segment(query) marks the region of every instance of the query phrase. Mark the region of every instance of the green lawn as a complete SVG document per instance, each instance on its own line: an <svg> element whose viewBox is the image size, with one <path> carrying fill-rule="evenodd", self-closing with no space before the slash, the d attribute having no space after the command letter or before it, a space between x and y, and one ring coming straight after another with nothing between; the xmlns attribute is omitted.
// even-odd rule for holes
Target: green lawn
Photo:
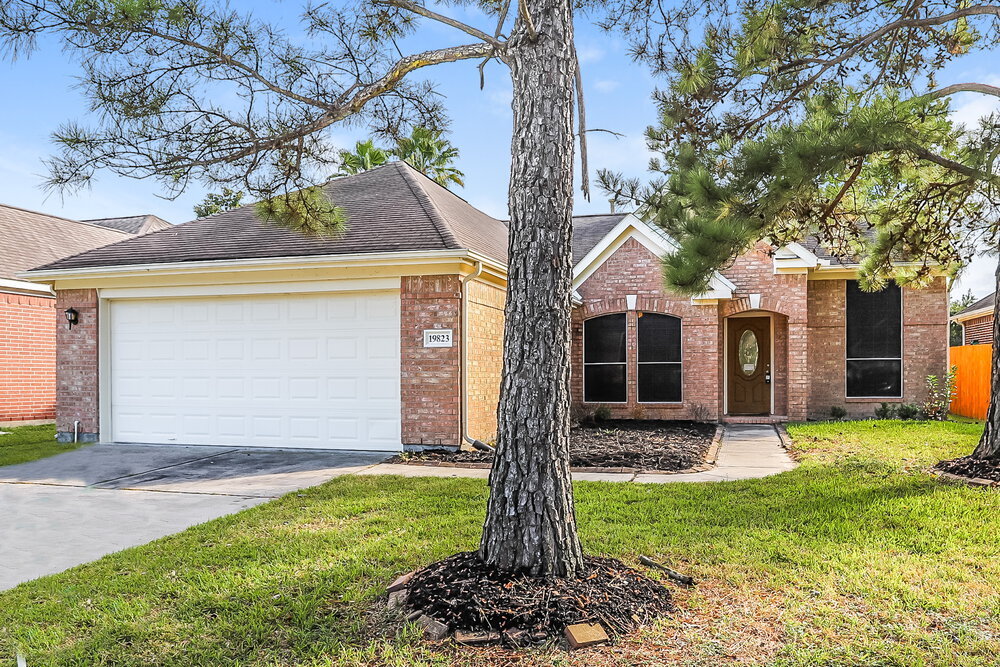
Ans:
<svg viewBox="0 0 1000 667"><path fill-rule="evenodd" d="M53 424L34 426L27 426L12 428L0 428L0 431L7 431L5 435L0 435L0 466L23 463L43 458L75 449L81 445L57 443L55 439L55 428Z"/></svg>
<svg viewBox="0 0 1000 667"><path fill-rule="evenodd" d="M542 650L529 654L526 661L547 664L716 664L838 665L994 665L1000 649L999 493L993 490L940 484L924 471L933 461L970 452L979 434L977 424L870 422L803 425L789 428L803 466L777 477L726 484L625 485L578 483L578 516L587 549L634 563L638 554L648 554L700 579L696 589L676 592L681 612L617 646L567 654ZM20 649L29 664L187 665L480 664L502 661L496 649L464 650L421 643L411 629L398 636L384 631L375 600L395 575L459 550L475 548L486 495L485 483L475 480L348 477L276 501L0 594L0 664Z"/></svg>

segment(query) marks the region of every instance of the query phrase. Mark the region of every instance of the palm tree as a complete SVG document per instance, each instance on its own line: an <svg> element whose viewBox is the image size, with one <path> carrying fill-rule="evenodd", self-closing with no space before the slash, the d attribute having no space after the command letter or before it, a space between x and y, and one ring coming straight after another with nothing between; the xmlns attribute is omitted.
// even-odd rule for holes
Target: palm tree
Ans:
<svg viewBox="0 0 1000 667"><path fill-rule="evenodd" d="M357 141L354 151L344 150L339 151L339 157L340 167L337 176L357 174L387 163L390 157L389 151L375 146L373 140Z"/></svg>
<svg viewBox="0 0 1000 667"><path fill-rule="evenodd" d="M453 166L460 152L447 140L442 138L442 131L422 127L414 127L409 137L398 138L393 154L444 187L448 187L452 183L464 187L464 173Z"/></svg>

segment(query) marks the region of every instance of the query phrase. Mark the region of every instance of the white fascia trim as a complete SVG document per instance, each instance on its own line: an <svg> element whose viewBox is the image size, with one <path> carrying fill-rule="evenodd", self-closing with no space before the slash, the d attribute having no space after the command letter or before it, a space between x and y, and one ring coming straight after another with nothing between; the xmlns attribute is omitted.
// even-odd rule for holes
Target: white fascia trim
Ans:
<svg viewBox="0 0 1000 667"><path fill-rule="evenodd" d="M53 296L54 292L49 285L40 284L18 280L0 278L0 291L28 292L30 295Z"/></svg>
<svg viewBox="0 0 1000 667"><path fill-rule="evenodd" d="M324 293L349 291L353 292L400 291L400 278L396 277L268 283L250 283L148 287L98 288L100 298L105 300L170 298L185 297L244 296L251 295Z"/></svg>
<svg viewBox="0 0 1000 667"><path fill-rule="evenodd" d="M994 310L994 306L988 306L986 307L953 316L950 319L950 321L963 323L962 322L993 314Z"/></svg>
<svg viewBox="0 0 1000 667"><path fill-rule="evenodd" d="M829 260L823 260L797 242L792 242L778 249L775 253L773 260L773 269L775 274L790 272L801 273L803 269L810 269L829 265Z"/></svg>
<svg viewBox="0 0 1000 667"><path fill-rule="evenodd" d="M506 273L506 266L494 260L469 250L434 250L381 253L361 253L338 255L300 256L270 258L240 259L111 266L53 270L38 270L23 272L19 276L35 282L49 282L61 279L142 276L154 275L161 276L195 273L233 272L306 268L341 268L365 266L396 266L403 267L414 264L445 263L463 259L482 262L493 269Z"/></svg>
<svg viewBox="0 0 1000 667"><path fill-rule="evenodd" d="M677 244L660 228L639 218L633 214L628 214L585 255L573 269L573 287L574 291L581 285L609 258L626 242L633 238L660 258L678 248ZM730 298L737 287L720 273L716 272L711 279L709 292L698 297L708 299Z"/></svg>

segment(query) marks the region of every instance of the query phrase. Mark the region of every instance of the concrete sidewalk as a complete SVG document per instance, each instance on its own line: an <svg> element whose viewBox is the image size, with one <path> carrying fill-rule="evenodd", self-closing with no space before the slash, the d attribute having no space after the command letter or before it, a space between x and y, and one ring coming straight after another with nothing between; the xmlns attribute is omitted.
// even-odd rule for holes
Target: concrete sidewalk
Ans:
<svg viewBox="0 0 1000 667"><path fill-rule="evenodd" d="M729 481L765 477L793 469L798 465L790 458L773 426L767 425L734 424L726 426L719 451L715 468L701 472L671 474L575 472L571 475L575 481L629 482L644 483L705 482ZM486 469L424 466L383 463L366 468L356 473L360 475L397 475L407 477L454 477L487 479L490 471Z"/></svg>

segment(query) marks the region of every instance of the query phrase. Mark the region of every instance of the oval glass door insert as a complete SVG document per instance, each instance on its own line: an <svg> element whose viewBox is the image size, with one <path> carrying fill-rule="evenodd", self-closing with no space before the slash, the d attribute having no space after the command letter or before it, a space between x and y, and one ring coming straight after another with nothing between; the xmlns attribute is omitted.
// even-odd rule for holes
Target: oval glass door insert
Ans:
<svg viewBox="0 0 1000 667"><path fill-rule="evenodd" d="M757 338L753 331L748 329L744 331L739 341L738 352L739 362L743 373L748 376L753 374L757 367L759 356L759 347Z"/></svg>

